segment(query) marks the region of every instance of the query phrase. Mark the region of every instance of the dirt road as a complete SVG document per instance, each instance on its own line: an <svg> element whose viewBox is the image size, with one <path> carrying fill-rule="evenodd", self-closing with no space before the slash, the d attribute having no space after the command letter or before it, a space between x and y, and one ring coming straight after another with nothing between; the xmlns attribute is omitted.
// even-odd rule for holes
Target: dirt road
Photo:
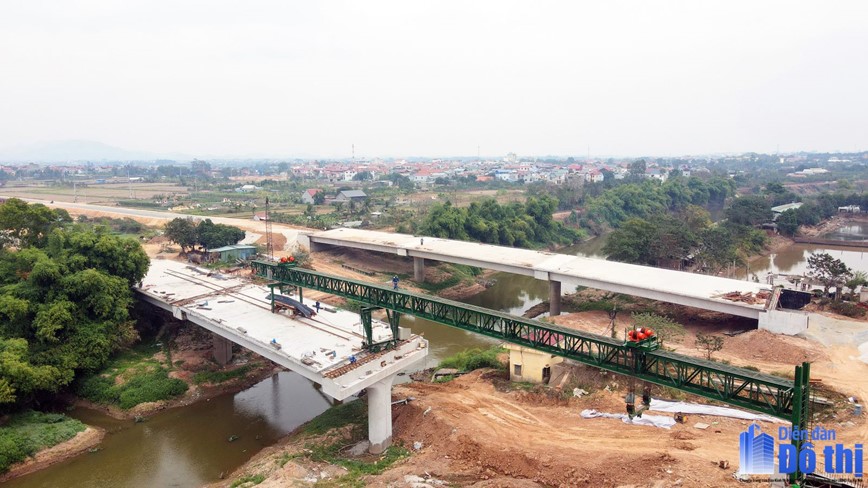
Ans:
<svg viewBox="0 0 868 488"><path fill-rule="evenodd" d="M52 208L63 208L73 216L82 215L93 217L131 218L146 225L162 227L166 222L176 218L210 219L214 223L234 226L244 230L260 234L265 234L265 223L251 220L184 214L160 211L115 207L58 201L53 203L45 200L22 198L22 200L32 203L40 203ZM291 251L295 247L299 233L306 232L313 232L313 230L300 227L274 223L271 230L282 235L283 242L282 249L276 249L276 255L281 256L283 252Z"/></svg>

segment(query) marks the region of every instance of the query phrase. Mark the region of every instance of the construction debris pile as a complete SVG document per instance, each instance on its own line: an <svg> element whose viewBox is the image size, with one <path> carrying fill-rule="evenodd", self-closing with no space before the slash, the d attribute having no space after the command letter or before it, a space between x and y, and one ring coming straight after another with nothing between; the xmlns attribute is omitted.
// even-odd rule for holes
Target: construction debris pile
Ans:
<svg viewBox="0 0 868 488"><path fill-rule="evenodd" d="M749 292L741 293L736 291L723 294L721 298L731 301L738 302L742 302L750 304L761 304L766 302L771 295L770 291L763 290L756 293Z"/></svg>

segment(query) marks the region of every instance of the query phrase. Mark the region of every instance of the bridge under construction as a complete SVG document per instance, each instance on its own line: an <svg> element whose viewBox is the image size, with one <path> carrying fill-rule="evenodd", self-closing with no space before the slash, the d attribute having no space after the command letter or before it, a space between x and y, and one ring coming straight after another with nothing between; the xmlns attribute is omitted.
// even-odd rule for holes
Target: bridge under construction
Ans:
<svg viewBox="0 0 868 488"><path fill-rule="evenodd" d="M811 426L810 363L796 366L793 380L657 349L637 347L633 344L604 336L565 328L535 320L517 317L500 312L448 300L329 275L309 270L267 261L254 261L252 265L256 275L277 284L318 291L354 300L365 305L361 311L362 323L369 323L372 310L385 309L389 314L392 331L397 330L401 314L411 315L577 361L592 366L622 374L645 382L673 388L751 410L769 414L792 422L793 426ZM365 329L367 344L376 344L368 325ZM804 441L796 439L792 441L798 451ZM791 479L799 479L803 476L796 472Z"/></svg>
<svg viewBox="0 0 868 488"><path fill-rule="evenodd" d="M227 361L233 341L320 384L323 392L341 401L364 388L368 391L369 438L372 452L380 452L391 444L391 385L396 375L427 356L427 341L400 327L400 316L407 314L559 356L649 383L670 387L721 402L785 419L802 428L811 425L809 363L796 366L793 380L653 348L638 347L628 342L431 296L348 279L269 261L252 262L254 274L266 282L253 283L175 262L156 260L137 291L145 300L172 313L176 318L191 321L215 333L215 354ZM338 318L310 314L313 304L303 298L304 290L314 290L361 302L360 317L342 323ZM371 313L384 308L389 324L372 320Z"/></svg>
<svg viewBox="0 0 868 488"><path fill-rule="evenodd" d="M379 252L412 258L414 265L414 281L424 282L426 261L439 261L467 265L533 277L549 283L550 315L559 315L562 286L570 287L583 286L756 319L761 329L792 335L806 331L809 317L805 312L778 309L778 291L767 284L610 261L601 259L439 238L357 229L341 228L298 235L299 243L314 251L320 251L332 247L344 247Z"/></svg>

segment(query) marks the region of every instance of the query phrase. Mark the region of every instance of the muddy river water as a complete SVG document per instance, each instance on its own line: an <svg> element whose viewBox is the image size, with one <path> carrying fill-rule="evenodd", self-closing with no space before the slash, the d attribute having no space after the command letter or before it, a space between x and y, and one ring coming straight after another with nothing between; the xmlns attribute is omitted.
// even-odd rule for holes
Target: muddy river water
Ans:
<svg viewBox="0 0 868 488"><path fill-rule="evenodd" d="M129 420L115 420L100 413L84 409L74 409L70 414L86 423L107 429L107 435L96 452L85 454L33 474L3 483L5 488L67 487L71 488L104 486L125 487L194 487L217 480L242 464L260 449L272 444L298 426L327 409L332 403L308 381L295 373L282 372L239 393L221 396L205 402L156 414L139 424ZM548 284L532 278L501 273L494 276L497 283L465 302L517 314L547 298ZM464 331L409 317L403 323L428 338L431 348L427 366L433 366L441 358L472 347L487 347L497 341ZM799 244L752 263L750 272L761 277L768 272L800 273L804 271L808 254L821 246ZM868 270L868 257L857 248L822 248L854 269ZM844 239L866 239L868 224L852 224L825 238ZM595 239L561 251L599 257L603 239Z"/></svg>

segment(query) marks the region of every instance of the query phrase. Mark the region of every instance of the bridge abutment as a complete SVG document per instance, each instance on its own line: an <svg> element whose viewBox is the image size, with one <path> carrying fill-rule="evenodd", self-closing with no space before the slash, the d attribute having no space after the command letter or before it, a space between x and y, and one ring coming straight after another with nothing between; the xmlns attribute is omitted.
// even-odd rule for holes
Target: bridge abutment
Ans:
<svg viewBox="0 0 868 488"><path fill-rule="evenodd" d="M370 445L369 451L374 454L380 454L391 445L392 437L391 386L396 375L392 375L367 387L369 439Z"/></svg>
<svg viewBox="0 0 868 488"><path fill-rule="evenodd" d="M233 342L219 335L212 333L213 355L216 362L222 366L228 364L232 358L232 350Z"/></svg>
<svg viewBox="0 0 868 488"><path fill-rule="evenodd" d="M561 282L559 281L549 280L549 302L550 306L549 315L552 316L556 316L560 315L561 309Z"/></svg>
<svg viewBox="0 0 868 488"><path fill-rule="evenodd" d="M418 257L413 257L414 269L414 280L417 282L424 282L425 278L425 262L424 258Z"/></svg>

